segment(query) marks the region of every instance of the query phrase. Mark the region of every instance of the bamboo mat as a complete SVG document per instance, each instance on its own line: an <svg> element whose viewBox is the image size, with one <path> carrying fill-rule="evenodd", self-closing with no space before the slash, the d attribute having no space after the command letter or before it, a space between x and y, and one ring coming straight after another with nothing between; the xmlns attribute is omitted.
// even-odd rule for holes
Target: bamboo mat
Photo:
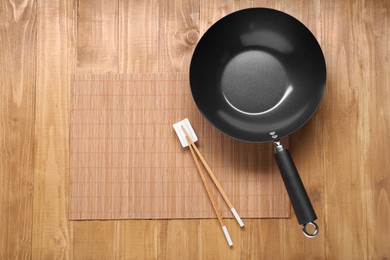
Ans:
<svg viewBox="0 0 390 260"><path fill-rule="evenodd" d="M273 158L273 144L253 144L236 141L224 136L212 127L199 113L192 99L187 74L141 74L123 75L105 74L103 75L76 75L73 83L70 138L71 146L70 165L70 219L76 220L91 219L164 219L187 218L215 218L214 213L197 171L189 150L182 148L173 129L172 124L186 117L190 119L192 125L199 138L197 146L208 162L241 216L245 218L284 218L290 216L289 200ZM233 217L213 184L213 191L224 217Z"/></svg>

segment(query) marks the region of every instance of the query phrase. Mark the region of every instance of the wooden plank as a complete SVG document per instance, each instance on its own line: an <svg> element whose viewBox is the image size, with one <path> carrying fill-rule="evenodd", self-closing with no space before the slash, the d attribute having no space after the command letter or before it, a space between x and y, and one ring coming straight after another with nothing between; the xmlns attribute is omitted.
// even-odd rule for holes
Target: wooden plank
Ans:
<svg viewBox="0 0 390 260"><path fill-rule="evenodd" d="M56 259L63 258L68 259L72 257L73 230L72 223L68 221L68 200L69 188L68 184L69 154L69 104L71 77L74 71L75 57L76 18L77 12L76 1L39 1L38 6L38 34L37 38L38 44L37 51L38 61L37 70L35 142L34 185L34 198L33 259Z"/></svg>
<svg viewBox="0 0 390 260"><path fill-rule="evenodd" d="M155 1L151 0L140 3L120 1L120 72L125 73L133 73L137 72L148 73L167 71L172 71L173 63L178 71L186 71L189 65L183 64L183 68L177 68L183 58L179 56L168 55L171 50L173 54L182 53L188 60L189 46L193 47L194 36L197 36L195 30L186 30L188 20L192 27L196 26L197 13L193 11L197 6L192 6L194 1ZM180 258L185 259L193 258L198 255L197 245L198 237L197 228L199 224L199 220L185 221L181 220L171 221L160 220L151 222L129 221L118 223L118 228L126 232L120 232L118 252L120 258L151 259L155 258L166 259ZM165 28L161 25L166 25L168 18L174 20L175 24L170 23L174 28ZM182 31L179 35L171 39L173 33L178 31L179 26ZM134 234L132 230L140 230L135 237L128 234ZM172 48L177 46L186 48L178 51ZM172 41L178 44L174 46L168 45ZM134 246L129 250L129 241ZM182 37L188 35L183 41ZM167 12L168 9L174 13ZM189 34L183 35L186 31Z"/></svg>
<svg viewBox="0 0 390 260"><path fill-rule="evenodd" d="M364 32L365 25L361 19L361 15L364 11L361 1L335 1L324 4L324 9L328 11L323 23L327 26L327 30L323 32L324 46L324 51L327 58L328 87L323 102L323 108L326 115L323 120L324 156L324 163L325 179L324 183L325 221L326 225L323 232L326 236L326 258L368 258L367 237L367 195L364 191L366 187L366 176L364 164L363 143L361 128L364 122L364 112L362 105L364 101L364 90L366 86L362 84L365 74L363 67L367 60L365 43L360 33Z"/></svg>
<svg viewBox="0 0 390 260"><path fill-rule="evenodd" d="M1 97L0 108L0 221L0 259L31 259L31 235L33 226L32 217L33 193L34 149L35 91L36 49L36 38L37 28L36 19L37 13L35 1L0 1L0 93Z"/></svg>
<svg viewBox="0 0 390 260"><path fill-rule="evenodd" d="M92 1L82 1L78 2L77 23L77 65L75 71L77 73L83 72L88 73L98 73L119 72L119 1L101 0L94 0ZM77 239L74 244L73 257L83 259L93 258L100 259L115 259L116 255L115 249L116 245L111 243L113 239L118 237L117 226L120 224L116 222L74 222L74 237Z"/></svg>
<svg viewBox="0 0 390 260"><path fill-rule="evenodd" d="M116 249L118 259L164 259L158 255L158 239L157 241L158 234L157 221L145 220L134 220L132 221L120 221L116 222L117 226L116 232L117 238Z"/></svg>
<svg viewBox="0 0 390 260"><path fill-rule="evenodd" d="M201 235L199 232L199 226L200 220L158 220L157 223L157 244L156 248L157 254L158 259L201 259L200 250L198 249L202 248L202 242Z"/></svg>
<svg viewBox="0 0 390 260"><path fill-rule="evenodd" d="M233 243L233 247L229 247L221 229L216 219L212 219L208 220L200 221L199 230L200 250L198 259L239 259L241 251L241 237L244 230L240 228L234 220L230 219L226 221L226 225L228 229Z"/></svg>
<svg viewBox="0 0 390 260"><path fill-rule="evenodd" d="M119 48L119 71L122 73L152 73L159 72L158 67L159 60L161 60L161 56L158 51L158 45L160 40L159 35L159 2L154 0L136 2L132 1L119 1L119 33L120 37Z"/></svg>
<svg viewBox="0 0 390 260"><path fill-rule="evenodd" d="M118 0L114 1L110 0L94 0L90 1L78 1L77 32L77 72L118 72L119 68L118 61L118 35L119 13Z"/></svg>
<svg viewBox="0 0 390 260"><path fill-rule="evenodd" d="M200 18L199 27L200 35L202 36L210 26L216 22L223 17L235 11L251 7L254 5L253 0L245 0L241 1L229 0L222 0L214 1L200 0Z"/></svg>
<svg viewBox="0 0 390 260"><path fill-rule="evenodd" d="M164 1L156 3L152 1L151 3L142 4L133 2L123 9L124 13L120 16L126 22L123 27L126 30L121 30L124 49L120 57L124 60L119 64L124 64L121 69L121 72L131 73L132 72L151 72L170 71L172 69L170 56L174 61L180 61L181 57L169 55L170 49L163 49L163 47L168 48L167 42L171 40L172 33L166 36L167 31L176 32L178 27L170 28L165 28L160 25L168 22L164 19L171 16L171 13L166 13L168 2ZM197 247L194 241L198 241L197 227L199 222L198 220L188 221L176 220L178 221L166 221L165 220L152 222L147 224L147 232L140 232L140 237L128 236L129 232L124 233L121 237L118 250L121 257L149 258L157 258L150 255L156 255L161 259L171 259L180 256L184 259L194 258L197 254ZM179 15L178 26L187 26L183 22L194 19L189 14L188 9L184 11L184 15L177 14L183 8L176 8L176 2L170 0L175 16ZM128 231L135 230L139 230L138 221L128 221L119 223L120 228ZM141 246L139 248L136 246L135 250L129 250L127 240ZM150 243L151 232L156 234L155 238L158 243L155 248L153 243ZM174 40L185 47L188 46L188 42L183 42L182 39L176 37ZM148 253L147 249L153 246L156 251ZM145 22L145 17L150 17L151 22ZM188 4L183 2L183 5L187 7L193 3ZM186 64L183 68L178 71L185 71ZM188 36L193 37L193 32ZM163 54L158 50L164 50ZM133 43L135 38L136 44ZM190 39L190 44L193 44Z"/></svg>
<svg viewBox="0 0 390 260"><path fill-rule="evenodd" d="M246 225L244 230L240 230L241 235L241 239L237 241L241 249L240 255L240 259L297 259L291 256L290 252L285 252L284 247L285 241L283 222L287 220L273 219L250 219L246 220ZM293 254L295 250L291 253Z"/></svg>
<svg viewBox="0 0 390 260"><path fill-rule="evenodd" d="M116 222L112 221L98 222L100 221L87 221L82 223L82 225L74 225L74 233L75 235L73 241L73 254L70 259L78 259L82 260L87 259L116 259L116 254L115 250L117 242L116 237L116 233L120 231L115 229ZM133 245L126 245L131 248Z"/></svg>
<svg viewBox="0 0 390 260"><path fill-rule="evenodd" d="M174 1L168 0L159 1L159 48L158 55L161 57L158 61L159 72L188 72L192 53L199 38L199 1L197 0L182 1L178 0Z"/></svg>
<svg viewBox="0 0 390 260"><path fill-rule="evenodd" d="M363 116L363 125L359 128L359 133L362 139L362 152L364 156L364 166L366 186L364 190L364 199L368 206L367 211L367 231L368 239L367 243L368 257L375 259L383 259L390 258L390 245L389 241L390 233L390 179L389 175L390 163L390 149L386 140L389 135L390 123L390 111L389 107L390 101L390 77L389 73L390 69L389 57L390 49L390 1L371 1L363 3L362 9L364 10L362 18L364 26L363 30L366 36L361 38L363 44L361 47L363 61L360 63L363 67L362 89L361 90L364 99L360 106Z"/></svg>
<svg viewBox="0 0 390 260"><path fill-rule="evenodd" d="M119 1L119 71L122 73L153 73L158 72L158 61L160 57L158 53L158 40L159 36L158 31L158 16L159 12L158 1L152 0L138 2L132 1ZM157 243L157 221L136 221L122 221L116 222L116 240L117 238L116 256L122 259L156 259L158 254Z"/></svg>

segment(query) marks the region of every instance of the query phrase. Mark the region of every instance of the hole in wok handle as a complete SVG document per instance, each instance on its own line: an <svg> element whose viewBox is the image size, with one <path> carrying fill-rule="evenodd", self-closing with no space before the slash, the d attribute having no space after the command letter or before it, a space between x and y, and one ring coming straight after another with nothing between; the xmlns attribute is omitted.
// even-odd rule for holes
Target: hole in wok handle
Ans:
<svg viewBox="0 0 390 260"><path fill-rule="evenodd" d="M305 236L309 238L314 238L318 233L319 228L317 224L314 222L309 222L307 223L302 225L302 230ZM307 229L308 224L309 225L313 227L314 227L314 231L313 232L309 232Z"/></svg>

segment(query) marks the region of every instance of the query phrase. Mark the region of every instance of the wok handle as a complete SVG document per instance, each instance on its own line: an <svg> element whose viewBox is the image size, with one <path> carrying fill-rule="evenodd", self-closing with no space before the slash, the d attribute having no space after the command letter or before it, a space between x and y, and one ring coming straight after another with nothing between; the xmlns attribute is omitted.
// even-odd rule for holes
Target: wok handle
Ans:
<svg viewBox="0 0 390 260"><path fill-rule="evenodd" d="M317 217L309 198L303 184L289 151L282 146L279 141L275 141L276 148L275 149L275 158L293 207L298 221L301 226L302 224L302 230L305 235L310 238L315 237L318 233L318 226L314 221ZM310 232L305 228L308 224L314 226L314 232Z"/></svg>

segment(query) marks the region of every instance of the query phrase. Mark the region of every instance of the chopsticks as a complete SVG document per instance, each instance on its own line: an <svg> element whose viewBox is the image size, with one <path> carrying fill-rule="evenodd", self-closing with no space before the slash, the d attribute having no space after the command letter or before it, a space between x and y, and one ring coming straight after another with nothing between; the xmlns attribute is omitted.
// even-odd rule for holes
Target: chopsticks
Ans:
<svg viewBox="0 0 390 260"><path fill-rule="evenodd" d="M190 150L195 163L204 186L206 190L208 196L211 202L213 208L217 216L218 220L220 224L229 246L233 245L230 235L226 226L223 220L221 212L218 207L217 205L213 194L208 183L207 183L205 175L200 165L196 155L195 153L197 149L195 145L192 140L183 126L181 126L182 130L184 131L186 140L189 145ZM201 160L203 164L204 159L203 157L199 157L203 158L203 160L201 159ZM196 152L199 156L199 151Z"/></svg>
<svg viewBox="0 0 390 260"><path fill-rule="evenodd" d="M240 227L244 227L244 224L222 186L218 180L203 156L195 144L198 139L187 117L185 119L172 125L176 133L183 148L188 146L195 163L197 169L208 196L218 219L218 220L229 246L232 246L233 244L231 239L227 228L224 222L221 211L218 207L211 188L208 182L207 182L205 174L201 166L201 164L203 165L217 189L222 196L225 202L228 206Z"/></svg>
<svg viewBox="0 0 390 260"><path fill-rule="evenodd" d="M182 125L182 130L184 131L186 135L186 139L190 139L186 141L189 143L190 148L192 147L195 151L205 168L220 193L234 216L240 227L244 227L244 224L226 193L222 187L220 183L213 172L200 152L197 147L192 141L190 137L184 127Z"/></svg>

